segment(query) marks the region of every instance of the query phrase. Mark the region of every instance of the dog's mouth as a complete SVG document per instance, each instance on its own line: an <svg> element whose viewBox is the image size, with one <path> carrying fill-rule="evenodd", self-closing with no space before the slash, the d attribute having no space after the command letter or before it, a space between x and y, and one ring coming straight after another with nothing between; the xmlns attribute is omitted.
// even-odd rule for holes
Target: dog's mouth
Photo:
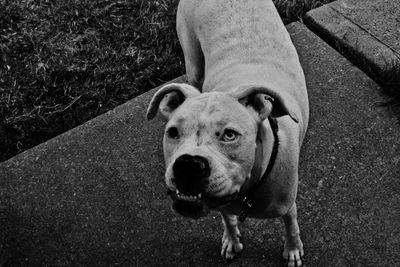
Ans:
<svg viewBox="0 0 400 267"><path fill-rule="evenodd" d="M191 218L196 219L206 216L209 212L209 209L217 209L227 205L228 204L237 197L238 193L235 193L227 196L221 197L210 197L200 193L197 195L187 195L176 190L177 191L168 190L167 194L170 196L173 202L172 207L176 212L183 216Z"/></svg>
<svg viewBox="0 0 400 267"><path fill-rule="evenodd" d="M186 195L182 193L177 190L176 191L168 190L167 194L170 196L173 202L171 207L180 215L194 219L197 219L206 216L209 212L203 201L202 195L201 193L196 196L192 195Z"/></svg>

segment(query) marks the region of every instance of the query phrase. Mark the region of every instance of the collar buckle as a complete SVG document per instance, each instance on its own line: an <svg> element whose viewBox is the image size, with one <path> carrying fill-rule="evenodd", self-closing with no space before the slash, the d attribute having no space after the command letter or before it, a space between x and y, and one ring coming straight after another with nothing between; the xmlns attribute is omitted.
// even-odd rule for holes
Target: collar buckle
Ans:
<svg viewBox="0 0 400 267"><path fill-rule="evenodd" d="M239 216L239 220L242 224L244 222L247 217L249 212L253 205L248 199L248 197L244 197L243 201L242 202L242 211Z"/></svg>

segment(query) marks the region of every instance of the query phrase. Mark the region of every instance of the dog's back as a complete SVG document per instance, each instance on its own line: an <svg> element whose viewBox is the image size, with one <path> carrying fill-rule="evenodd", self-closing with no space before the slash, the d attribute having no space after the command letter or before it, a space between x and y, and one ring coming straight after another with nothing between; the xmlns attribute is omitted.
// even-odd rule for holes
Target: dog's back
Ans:
<svg viewBox="0 0 400 267"><path fill-rule="evenodd" d="M274 90L289 102L292 109L299 117L305 129L308 122L308 106L308 100L304 75L295 49L279 15L271 0L182 0L179 5L177 23L178 32L185 55L185 60L189 62L187 66L187 72L190 68L190 57L194 58L194 63L202 79L202 92L213 91L232 91L240 86L253 85L262 85ZM195 47L199 48L191 51Z"/></svg>

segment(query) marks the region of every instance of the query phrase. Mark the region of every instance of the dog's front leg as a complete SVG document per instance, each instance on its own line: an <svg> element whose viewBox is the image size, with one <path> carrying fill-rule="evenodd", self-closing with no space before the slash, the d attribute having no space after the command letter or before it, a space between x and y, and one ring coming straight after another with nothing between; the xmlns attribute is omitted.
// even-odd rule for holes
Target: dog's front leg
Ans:
<svg viewBox="0 0 400 267"><path fill-rule="evenodd" d="M304 255L303 245L299 235L300 232L297 220L297 211L296 204L295 202L289 210L287 214L283 216L284 224L285 222L286 237L283 254L283 258L287 261L287 266L302 266L302 258Z"/></svg>
<svg viewBox="0 0 400 267"><path fill-rule="evenodd" d="M221 214L223 219L224 231L222 239L222 245L221 254L224 260L230 260L234 258L238 253L242 251L243 246L240 242L240 234L238 226L238 221L237 216L228 214L222 211Z"/></svg>

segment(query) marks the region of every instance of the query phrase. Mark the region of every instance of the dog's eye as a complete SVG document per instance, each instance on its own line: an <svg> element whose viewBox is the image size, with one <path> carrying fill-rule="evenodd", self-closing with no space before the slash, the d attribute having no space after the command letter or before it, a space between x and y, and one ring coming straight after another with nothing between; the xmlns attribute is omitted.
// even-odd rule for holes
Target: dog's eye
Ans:
<svg viewBox="0 0 400 267"><path fill-rule="evenodd" d="M166 132L168 137L174 139L178 139L179 137L179 132L177 128L175 127L170 127Z"/></svg>
<svg viewBox="0 0 400 267"><path fill-rule="evenodd" d="M222 139L222 141L227 142L231 142L235 141L239 138L240 134L235 131L231 129L226 129L223 134Z"/></svg>

